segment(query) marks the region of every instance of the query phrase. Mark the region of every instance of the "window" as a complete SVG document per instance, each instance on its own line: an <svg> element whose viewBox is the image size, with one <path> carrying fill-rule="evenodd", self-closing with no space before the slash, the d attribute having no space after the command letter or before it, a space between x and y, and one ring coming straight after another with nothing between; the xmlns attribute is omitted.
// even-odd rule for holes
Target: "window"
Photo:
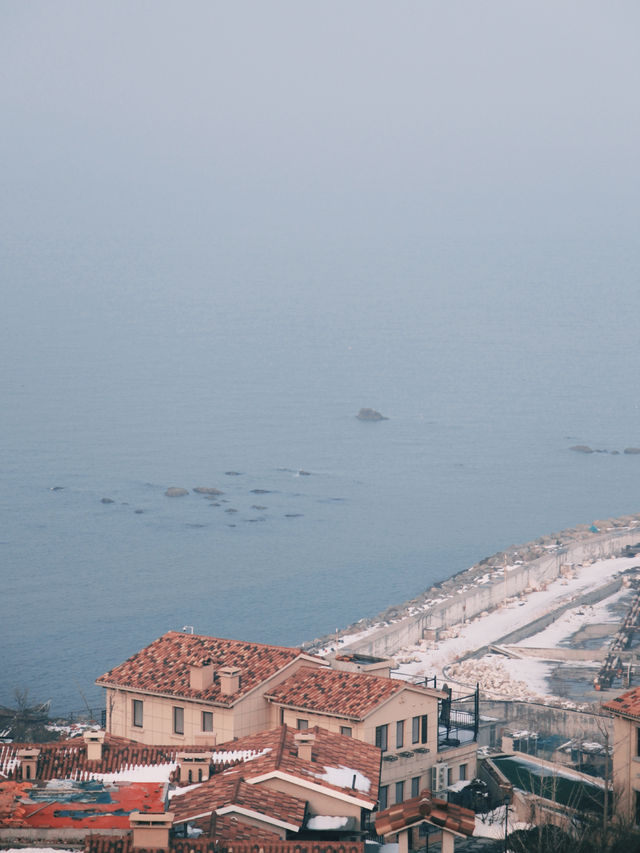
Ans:
<svg viewBox="0 0 640 853"><path fill-rule="evenodd" d="M173 706L173 733L183 735L184 733L184 709L181 707L177 707Z"/></svg>
<svg viewBox="0 0 640 853"><path fill-rule="evenodd" d="M202 732L213 732L213 712L202 711Z"/></svg>
<svg viewBox="0 0 640 853"><path fill-rule="evenodd" d="M381 811L387 808L388 802L388 785L384 785L379 787L379 810Z"/></svg>
<svg viewBox="0 0 640 853"><path fill-rule="evenodd" d="M308 720L306 719L302 719L298 718L297 721L297 729L300 730L304 730L308 729Z"/></svg>
<svg viewBox="0 0 640 853"><path fill-rule="evenodd" d="M132 700L132 712L133 726L138 727L143 727L143 700Z"/></svg>
<svg viewBox="0 0 640 853"><path fill-rule="evenodd" d="M411 781L411 797L417 797L420 793L420 776L416 777L413 777Z"/></svg>
<svg viewBox="0 0 640 853"><path fill-rule="evenodd" d="M381 749L382 751L386 751L388 747L388 723L380 726L376 727L375 732L375 745Z"/></svg>
<svg viewBox="0 0 640 853"><path fill-rule="evenodd" d="M426 713L425 715L417 716L412 718L412 744L417 744L419 743L426 744L428 739L428 724L427 726L428 719Z"/></svg>
<svg viewBox="0 0 640 853"><path fill-rule="evenodd" d="M462 781L466 781L467 777L467 764L465 763L466 764L461 764L459 767L459 780Z"/></svg>
<svg viewBox="0 0 640 853"><path fill-rule="evenodd" d="M400 781L395 783L395 803L402 803L404 799L404 781Z"/></svg>
<svg viewBox="0 0 640 853"><path fill-rule="evenodd" d="M404 720L396 722L396 748L401 749L404 745Z"/></svg>
<svg viewBox="0 0 640 853"><path fill-rule="evenodd" d="M637 741L636 744L636 755L640 757L640 728L639 726L636 730Z"/></svg>
<svg viewBox="0 0 640 853"><path fill-rule="evenodd" d="M448 786L453 784L453 772L452 768L448 768L447 771L447 784Z"/></svg>
<svg viewBox="0 0 640 853"><path fill-rule="evenodd" d="M345 736L351 737L352 735L352 727L348 726L341 726L340 729L340 733Z"/></svg>
<svg viewBox="0 0 640 853"><path fill-rule="evenodd" d="M640 824L640 792L635 790L635 824L638 825Z"/></svg>

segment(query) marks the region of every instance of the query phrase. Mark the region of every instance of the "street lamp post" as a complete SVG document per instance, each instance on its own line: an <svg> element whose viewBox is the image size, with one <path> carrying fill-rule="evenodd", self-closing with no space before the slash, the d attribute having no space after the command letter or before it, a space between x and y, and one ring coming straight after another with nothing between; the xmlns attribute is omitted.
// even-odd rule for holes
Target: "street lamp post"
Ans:
<svg viewBox="0 0 640 853"><path fill-rule="evenodd" d="M505 810L505 819L504 842L504 853L507 853L508 821L509 811L510 797L508 793L504 798Z"/></svg>

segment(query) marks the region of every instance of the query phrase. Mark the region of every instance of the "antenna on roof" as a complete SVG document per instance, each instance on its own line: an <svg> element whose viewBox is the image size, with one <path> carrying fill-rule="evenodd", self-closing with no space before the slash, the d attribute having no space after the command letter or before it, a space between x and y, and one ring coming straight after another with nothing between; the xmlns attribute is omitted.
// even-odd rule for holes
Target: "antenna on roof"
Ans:
<svg viewBox="0 0 640 853"><path fill-rule="evenodd" d="M193 634L194 632L194 626L188 625L182 627L181 631L185 633L188 633Z"/></svg>

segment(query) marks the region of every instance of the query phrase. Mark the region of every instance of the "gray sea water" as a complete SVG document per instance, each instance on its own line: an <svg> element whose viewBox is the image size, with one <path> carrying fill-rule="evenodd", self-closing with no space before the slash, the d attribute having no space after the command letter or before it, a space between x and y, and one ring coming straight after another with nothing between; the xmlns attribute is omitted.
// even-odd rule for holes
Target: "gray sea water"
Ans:
<svg viewBox="0 0 640 853"><path fill-rule="evenodd" d="M387 240L286 238L243 245L113 234L107 239L12 239L3 250L6 322L2 342L2 506L0 620L2 643L0 702L11 704L15 688L28 688L33 701L50 699L58 712L101 703L92 680L168 629L193 626L196 632L281 644L299 644L399 602L504 547L582 522L639 510L639 456L570 452L575 443L613 451L640 444L637 387L640 254L630 230L566 229L561 236L544 227L536 234L390 235ZM168 486L215 486L225 493L219 498L163 496ZM354 418L361 406L375 407L390 419L366 424Z"/></svg>

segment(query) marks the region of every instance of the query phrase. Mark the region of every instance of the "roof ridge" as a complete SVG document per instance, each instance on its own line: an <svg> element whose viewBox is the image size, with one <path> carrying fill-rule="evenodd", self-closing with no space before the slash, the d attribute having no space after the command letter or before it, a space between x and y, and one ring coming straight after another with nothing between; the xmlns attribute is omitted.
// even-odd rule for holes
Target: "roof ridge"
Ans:
<svg viewBox="0 0 640 853"><path fill-rule="evenodd" d="M288 730L287 724L283 724L278 745L276 752L274 765L275 769L279 769L282 759L284 752Z"/></svg>

